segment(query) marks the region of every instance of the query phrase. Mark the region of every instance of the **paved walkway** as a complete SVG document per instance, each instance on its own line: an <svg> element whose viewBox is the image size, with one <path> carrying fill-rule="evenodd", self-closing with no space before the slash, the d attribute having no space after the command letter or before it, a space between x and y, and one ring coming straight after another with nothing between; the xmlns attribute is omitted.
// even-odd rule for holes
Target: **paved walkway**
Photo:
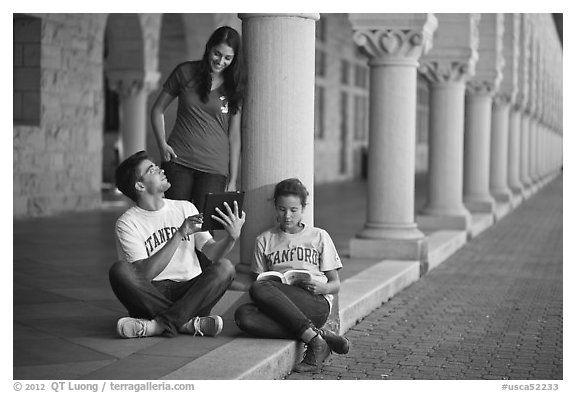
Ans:
<svg viewBox="0 0 576 393"><path fill-rule="evenodd" d="M107 271L115 256L113 226L123 207L110 205L103 210L68 214L45 218L14 220L13 259L13 379L156 379L165 377L194 364L194 360L212 358L219 363L223 360L215 355L226 348L243 345L241 334L232 321L231 311L224 314L225 330L217 338L201 338L182 335L173 339L158 337L140 340L123 340L115 337L115 321L126 313L109 288ZM531 334L542 318L551 326L554 320L549 312L541 315L538 307L526 313L522 310L527 300L554 295L558 297L559 327L534 338L537 349L554 336L559 341L560 350L555 352L551 367L557 369L562 360L561 290L562 280L561 251L546 246L540 236L546 232L560 250L562 245L562 178L559 177L482 236L475 239L460 251L468 253L464 260L471 261L469 268L476 266L477 262L507 244L512 250L508 270L502 265L503 271L492 270L493 282L510 280L514 271L519 275L505 293L492 290L482 304L478 286L471 285L470 303L466 303L457 289L434 281L436 270L453 283L475 283L477 271L458 270L459 252L443 266L437 268L407 290L386 304L385 318L381 308L349 332L356 349L346 357L334 357L322 375L335 378L381 378L382 374L400 378L391 371L380 370L378 363L389 366L394 354L403 371L412 369L402 362L429 357L442 364L436 356L463 350L457 357L464 364L463 352L471 356L470 346L481 338L508 344L513 336L523 346L527 339L509 335L499 338L492 329L502 325L519 335L517 321ZM349 241L364 223L366 185L363 181L318 186L315 191L315 224L329 230L346 265L341 276L346 281L367 267L361 263L346 263ZM510 244L490 234L502 226L524 228L529 244L539 252L532 254L517 245L520 238L509 238ZM367 348L373 345L375 338L382 341L381 357L371 359L372 369L362 374L355 372L366 364L362 359ZM476 320L468 326L462 318L475 316L472 306L489 316L481 321L491 323L483 336L468 334L481 326ZM425 302L432 294L421 292L408 295L426 285L440 285L444 298L431 304ZM419 208L424 200L424 177L417 177L415 207ZM558 273L556 293L547 289L554 270ZM242 301L236 291L230 291L230 310L234 309L235 301ZM379 336L367 335L379 324L388 333ZM260 340L258 345L276 348L279 340ZM537 269L541 257L549 257L552 265ZM524 280L537 292L522 295ZM407 358L406 345L423 343L410 351L416 358ZM499 300L503 301L497 310L483 309ZM547 230L536 230L542 222L552 223ZM502 260L489 258L494 270ZM451 336L454 332L464 335L456 343ZM435 337L445 345L437 348L431 340ZM421 371L433 364L422 359ZM356 366L341 365L340 361L354 361ZM398 321L390 325L390 317L397 317ZM415 372L404 377L419 377ZM402 307L410 301L416 305ZM316 379L318 375L303 376ZM377 321L384 317L386 324Z"/></svg>
<svg viewBox="0 0 576 393"><path fill-rule="evenodd" d="M555 380L563 378L563 187L561 176L495 225L467 244L436 268L369 315L346 334L353 344L353 350L346 356L334 355L318 374L290 374L287 379L500 379Z"/></svg>

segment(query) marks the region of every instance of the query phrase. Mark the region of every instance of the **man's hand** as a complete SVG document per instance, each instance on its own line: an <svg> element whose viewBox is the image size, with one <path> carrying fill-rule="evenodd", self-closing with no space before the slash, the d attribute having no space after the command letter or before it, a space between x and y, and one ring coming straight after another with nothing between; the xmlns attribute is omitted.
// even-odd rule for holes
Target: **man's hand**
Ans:
<svg viewBox="0 0 576 393"><path fill-rule="evenodd" d="M240 235L242 227L245 221L246 212L239 212L238 203L234 200L234 212L230 207L227 202L224 202L224 206L227 212L227 214L218 208L215 209L220 216L212 215L211 217L222 224L230 237L234 240L238 239Z"/></svg>
<svg viewBox="0 0 576 393"><path fill-rule="evenodd" d="M203 217L201 213L196 215L190 216L186 218L181 226L178 230L182 237L186 237L190 235L200 231L203 221Z"/></svg>

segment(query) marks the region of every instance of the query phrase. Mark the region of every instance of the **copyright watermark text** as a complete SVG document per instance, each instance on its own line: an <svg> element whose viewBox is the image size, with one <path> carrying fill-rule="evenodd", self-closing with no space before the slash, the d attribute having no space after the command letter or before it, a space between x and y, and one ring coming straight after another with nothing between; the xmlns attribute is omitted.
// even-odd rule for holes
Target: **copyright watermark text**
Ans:
<svg viewBox="0 0 576 393"><path fill-rule="evenodd" d="M52 382L40 383L16 382L13 385L14 391L19 392L51 391L56 393L63 392L132 392L136 393L143 392L166 391L194 391L194 384L190 383L151 382L134 383L120 382L110 382L106 381L100 382L83 382L61 381L56 381Z"/></svg>

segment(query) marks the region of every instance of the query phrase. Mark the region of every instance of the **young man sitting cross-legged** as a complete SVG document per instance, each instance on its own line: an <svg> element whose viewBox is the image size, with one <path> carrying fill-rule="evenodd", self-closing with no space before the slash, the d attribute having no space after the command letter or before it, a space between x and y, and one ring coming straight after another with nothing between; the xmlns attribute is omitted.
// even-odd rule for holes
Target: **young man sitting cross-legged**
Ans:
<svg viewBox="0 0 576 393"><path fill-rule="evenodd" d="M181 333L215 336L222 330L223 322L220 316L210 314L213 307L223 295L234 278L235 269L231 262L223 257L230 252L239 236L245 220L245 212L238 212L238 206L226 206L226 213L218 209L219 217L211 216L222 224L228 235L216 242L207 231L201 231L202 217L195 206L187 201L170 200L163 197L170 184L163 171L148 158L143 150L129 157L119 165L116 171L116 183L119 190L135 202L116 222L116 241L119 260L109 270L110 283L115 294L131 316L122 318L117 322L117 333L124 338L144 337L158 335L174 336ZM196 253L196 248L213 263L203 270Z"/></svg>

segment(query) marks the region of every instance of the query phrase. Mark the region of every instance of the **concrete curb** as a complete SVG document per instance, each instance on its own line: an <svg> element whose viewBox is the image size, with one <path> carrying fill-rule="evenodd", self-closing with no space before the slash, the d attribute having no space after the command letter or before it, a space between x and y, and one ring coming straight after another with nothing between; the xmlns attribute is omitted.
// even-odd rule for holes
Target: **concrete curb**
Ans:
<svg viewBox="0 0 576 393"><path fill-rule="evenodd" d="M209 380L257 379L279 379L291 372L295 362L301 358L303 345L291 340L284 340L238 337L224 345L200 357L178 369L166 375L161 379L170 380L192 380L196 379ZM340 330L341 334L353 326L361 319L419 278L419 262L393 261L375 262L374 265L358 274L342 282L339 295L340 313Z"/></svg>

